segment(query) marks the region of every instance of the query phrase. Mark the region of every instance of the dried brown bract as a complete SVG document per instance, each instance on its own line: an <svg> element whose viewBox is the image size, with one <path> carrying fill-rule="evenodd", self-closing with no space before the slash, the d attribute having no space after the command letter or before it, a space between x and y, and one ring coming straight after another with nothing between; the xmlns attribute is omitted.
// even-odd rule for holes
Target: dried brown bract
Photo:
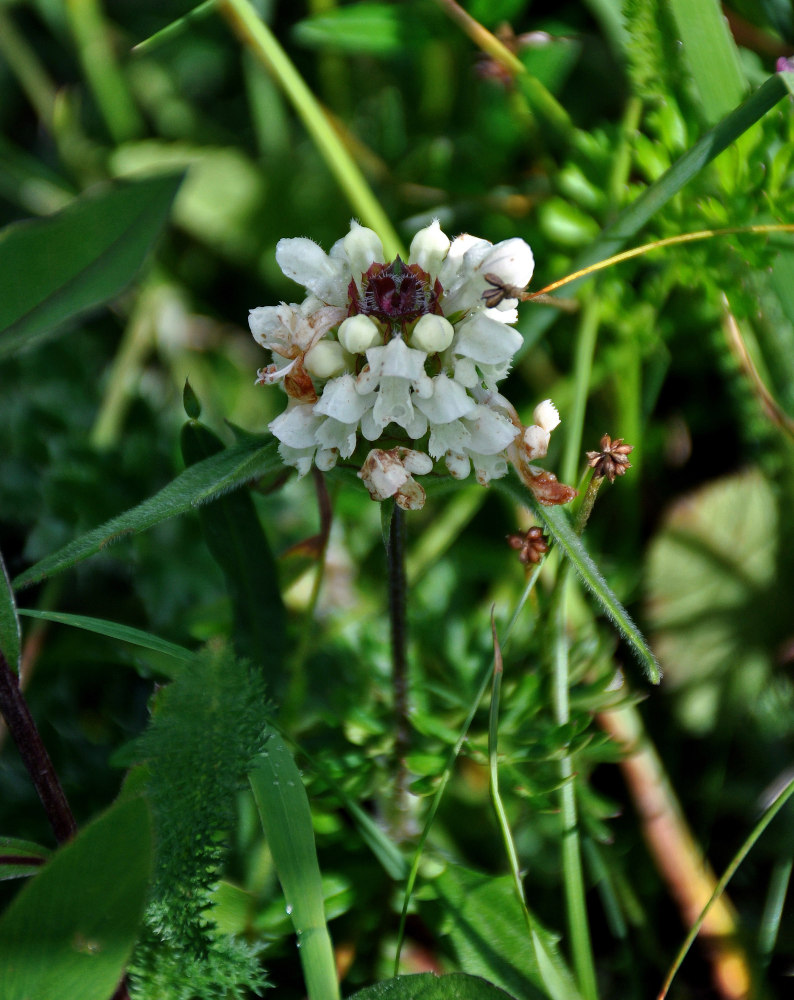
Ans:
<svg viewBox="0 0 794 1000"><path fill-rule="evenodd" d="M608 478L612 484L617 476L622 476L631 465L627 456L633 451L634 445L624 444L622 437L613 441L609 434L605 434L600 441L600 451L590 451L586 453L589 466L593 468L595 478Z"/></svg>
<svg viewBox="0 0 794 1000"><path fill-rule="evenodd" d="M514 549L518 551L520 561L524 564L537 564L548 550L548 543L540 527L533 526L524 533L507 536L508 544Z"/></svg>

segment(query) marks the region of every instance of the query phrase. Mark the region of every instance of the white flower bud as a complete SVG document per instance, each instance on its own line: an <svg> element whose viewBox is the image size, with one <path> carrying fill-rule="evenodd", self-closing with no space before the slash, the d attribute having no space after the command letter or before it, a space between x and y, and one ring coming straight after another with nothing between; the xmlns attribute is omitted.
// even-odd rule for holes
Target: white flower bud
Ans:
<svg viewBox="0 0 794 1000"><path fill-rule="evenodd" d="M338 338L345 350L352 354L364 354L369 348L374 346L380 339L380 332L376 323L367 316L359 314L346 318L339 327Z"/></svg>
<svg viewBox="0 0 794 1000"><path fill-rule="evenodd" d="M550 437L550 432L537 424L529 426L525 431L523 439L527 450L528 458L533 459L544 457L547 453Z"/></svg>
<svg viewBox="0 0 794 1000"><path fill-rule="evenodd" d="M307 352L304 359L304 368L309 374L322 379L327 379L341 374L348 369L346 353L342 345L334 341L323 340L318 343Z"/></svg>
<svg viewBox="0 0 794 1000"><path fill-rule="evenodd" d="M450 239L442 232L439 222L436 218L429 226L419 231L412 240L409 252L409 262L417 264L435 279L438 275L442 263L448 252L450 245Z"/></svg>
<svg viewBox="0 0 794 1000"><path fill-rule="evenodd" d="M374 231L362 226L356 220L351 220L351 230L343 239L343 244L356 285L360 287L361 275L367 271L373 262L382 263L386 260L381 240Z"/></svg>
<svg viewBox="0 0 794 1000"><path fill-rule="evenodd" d="M546 431L550 433L560 424L561 420L557 408L549 398L536 406L533 412L533 421Z"/></svg>
<svg viewBox="0 0 794 1000"><path fill-rule="evenodd" d="M422 316L415 325L411 338L411 342L414 347L429 354L434 354L444 351L451 344L454 337L454 327L445 317L429 313Z"/></svg>

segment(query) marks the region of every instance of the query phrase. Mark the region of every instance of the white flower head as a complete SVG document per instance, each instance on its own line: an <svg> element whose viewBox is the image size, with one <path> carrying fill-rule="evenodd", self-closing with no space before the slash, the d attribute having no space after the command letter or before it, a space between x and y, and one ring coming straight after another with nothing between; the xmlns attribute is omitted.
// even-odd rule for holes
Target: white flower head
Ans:
<svg viewBox="0 0 794 1000"><path fill-rule="evenodd" d="M422 508L426 490L412 477L437 472L463 480L473 471L480 484L505 475L511 460L529 486L537 472L527 473L528 461L546 454L550 434L560 419L550 399L536 406L531 427L522 426L513 407L496 389L507 374L523 338L515 329L519 292L531 279L534 263L530 247L517 237L495 244L466 234L450 241L436 220L414 235L407 260L386 260L380 237L354 220L348 233L326 253L308 238L281 239L275 256L284 274L307 289L303 303L252 309L249 321L255 340L272 353L272 363L258 371L259 384L282 383L290 400L286 410L269 425L284 461L304 476L314 464L324 472L341 460L356 459L362 442L389 441L388 447L370 447L358 474L375 500L392 497L404 509Z"/></svg>

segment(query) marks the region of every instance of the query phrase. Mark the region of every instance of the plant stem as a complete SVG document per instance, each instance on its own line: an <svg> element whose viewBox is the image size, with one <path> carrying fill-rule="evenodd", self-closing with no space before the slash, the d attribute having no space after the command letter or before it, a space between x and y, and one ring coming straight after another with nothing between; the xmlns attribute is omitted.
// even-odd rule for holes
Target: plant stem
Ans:
<svg viewBox="0 0 794 1000"><path fill-rule="evenodd" d="M0 709L26 768L30 775L58 842L62 843L72 838L78 829L76 823L59 781L18 683L17 679L4 656L0 651Z"/></svg>
<svg viewBox="0 0 794 1000"><path fill-rule="evenodd" d="M407 638L406 613L405 526L403 510L395 504L390 521L387 552L388 570L388 600L391 631L392 677L395 723L395 811L398 815L405 801L407 776L405 759L410 743L410 732L408 720L408 685L406 648Z"/></svg>
<svg viewBox="0 0 794 1000"><path fill-rule="evenodd" d="M562 826L562 864L567 916L573 963L579 988L585 1000L596 1000L598 994L586 907L575 795L575 778L572 758L567 752L560 762L560 807ZM570 721L569 694L569 666L566 616L569 562L561 566L557 581L557 591L554 618L555 645L554 652L553 701L556 721L561 727Z"/></svg>

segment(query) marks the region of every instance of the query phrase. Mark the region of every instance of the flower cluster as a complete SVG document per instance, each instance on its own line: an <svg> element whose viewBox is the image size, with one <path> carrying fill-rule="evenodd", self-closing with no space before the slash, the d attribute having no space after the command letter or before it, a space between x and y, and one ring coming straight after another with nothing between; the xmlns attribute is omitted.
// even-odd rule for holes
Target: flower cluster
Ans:
<svg viewBox="0 0 794 1000"><path fill-rule="evenodd" d="M269 424L284 461L305 475L313 463L323 471L354 455L361 439L383 445L369 450L359 473L374 500L391 497L406 510L422 508L426 492L412 477L430 473L440 462L452 477L463 480L473 470L481 485L504 475L511 460L544 503L563 503L575 494L529 462L546 454L550 434L560 419L549 399L535 408L532 426L523 427L512 404L497 392L497 385L506 376L522 338L511 326L517 319L517 292L529 283L534 265L531 248L521 239L510 239L496 245L464 234L451 242L436 221L415 235L407 259L387 262L377 234L353 221L349 233L326 253L308 238L281 239L275 254L283 273L307 289L303 303L253 308L248 321L255 339L272 353L273 363L258 371L258 384L282 383L288 396L288 407Z"/></svg>

